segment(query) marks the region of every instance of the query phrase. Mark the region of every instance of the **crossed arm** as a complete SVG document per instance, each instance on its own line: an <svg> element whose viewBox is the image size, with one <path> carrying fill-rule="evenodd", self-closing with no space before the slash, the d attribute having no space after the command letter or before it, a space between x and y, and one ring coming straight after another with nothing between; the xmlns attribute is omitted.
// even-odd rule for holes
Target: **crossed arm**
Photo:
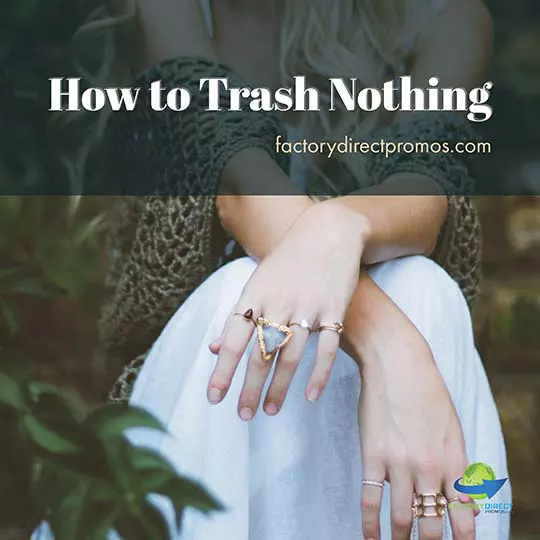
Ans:
<svg viewBox="0 0 540 540"><path fill-rule="evenodd" d="M324 206L343 206L363 216L365 225L359 233L365 241L362 263L371 264L413 254L431 255L447 212L447 200L437 183L429 177L415 174L399 174L391 177L376 188L317 204ZM419 84L436 74L443 86L474 86L481 81L490 51L489 42L491 38L489 17L482 3L465 0L453 0L420 35L412 55L411 75ZM217 59L217 53L207 32L198 0L164 0L158 10L151 0L138 0L139 69L174 56L202 56ZM248 253L261 260L272 252L298 217L315 203L305 195L285 197L244 197L239 188L238 195L218 197L218 209L222 222ZM281 183L290 191L292 183L269 156L256 148L240 152L229 161L221 180L230 186L240 186L255 174L267 185ZM366 327L366 317L374 317L377 312L371 306L391 303L390 299L375 285L366 273L361 273L346 319L346 341L360 351L367 337L359 335L358 328ZM407 194L407 185L418 187L419 183L425 187L426 196L384 195L390 192L395 194L398 188ZM460 27L461 40L456 43L454 39L456 27ZM463 21L468 21L468 27L463 27ZM448 47L449 40L454 46Z"/></svg>

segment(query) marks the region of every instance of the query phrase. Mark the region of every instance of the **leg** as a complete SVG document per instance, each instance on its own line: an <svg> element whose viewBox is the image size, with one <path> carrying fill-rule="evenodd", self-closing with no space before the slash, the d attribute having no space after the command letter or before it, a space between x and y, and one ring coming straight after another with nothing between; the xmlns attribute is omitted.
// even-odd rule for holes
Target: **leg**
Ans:
<svg viewBox="0 0 540 540"><path fill-rule="evenodd" d="M497 411L481 361L475 349L471 320L468 308L458 287L441 268L431 261L422 257L409 257L380 265L372 271L372 276L381 287L405 313L423 335L430 346L437 364L451 395L463 429L469 462L483 462L492 466L499 479L508 477L504 445ZM508 539L509 514L491 514L483 512L476 520L477 538ZM512 500L508 483L492 500L480 501L492 503L507 503Z"/></svg>

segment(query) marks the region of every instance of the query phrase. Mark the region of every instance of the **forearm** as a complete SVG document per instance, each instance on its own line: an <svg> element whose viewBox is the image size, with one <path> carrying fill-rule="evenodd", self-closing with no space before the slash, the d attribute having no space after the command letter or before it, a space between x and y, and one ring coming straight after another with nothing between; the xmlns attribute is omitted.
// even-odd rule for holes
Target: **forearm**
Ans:
<svg viewBox="0 0 540 540"><path fill-rule="evenodd" d="M231 195L218 197L218 201L221 217L229 230L247 251L251 255L260 260L271 253L287 233L292 224L305 212L315 208L316 203L306 195L292 195L256 196L245 196ZM363 358L373 359L378 345L388 337L383 334L388 326L384 321L395 320L397 324L406 319L404 314L376 284L367 272L361 271L358 283L345 317L342 346L357 362L363 371L367 368ZM401 197L353 197L344 198L345 205L359 212L363 203L359 204L358 200L363 200L368 207L374 200L380 211L388 218L384 205L387 198L389 206L395 205L404 218L410 220L411 204L406 211L401 209L398 201ZM283 188L291 181L281 170L271 171L264 167L260 167L259 179L264 183L271 181ZM224 179L226 182L229 175L242 175L242 166L247 162L240 155L240 159L233 158L225 170ZM384 220L376 220L380 223L379 242L388 234L393 239L398 238L399 231L384 233ZM267 159L271 161L270 156L259 156L261 160L260 165ZM364 236L369 244L371 233ZM250 150L246 155L254 158ZM324 203L320 203L320 207L331 205Z"/></svg>
<svg viewBox="0 0 540 540"><path fill-rule="evenodd" d="M430 255L434 248L447 211L447 199L434 181L429 178L411 174L399 174L392 177L380 185L360 191L352 195L334 198L318 204L325 205L342 205L366 217L371 230L364 252L363 260L367 265L413 254ZM218 198L218 210L223 224L249 254L261 260L277 245L290 226L304 210L316 203L306 195L302 195L287 176L266 153L254 148L240 153L231 160L225 169L222 181L226 186L228 192L236 195ZM247 196L240 193L259 193L267 196ZM409 195L413 190L431 195ZM253 178L257 178L257 186L253 185Z"/></svg>
<svg viewBox="0 0 540 540"><path fill-rule="evenodd" d="M370 223L371 235L363 256L363 261L368 265L410 255L431 255L437 243L438 237L447 213L447 198L433 180L422 175L406 173L407 174L397 174L381 184L350 195L329 200L323 203L343 205L365 216ZM421 193L424 195L415 195L410 193Z"/></svg>

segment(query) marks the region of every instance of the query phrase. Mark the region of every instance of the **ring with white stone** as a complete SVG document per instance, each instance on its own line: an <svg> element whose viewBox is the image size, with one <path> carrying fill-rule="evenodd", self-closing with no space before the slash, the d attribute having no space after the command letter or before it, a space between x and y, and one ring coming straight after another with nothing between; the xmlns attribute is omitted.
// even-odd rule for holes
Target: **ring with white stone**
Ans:
<svg viewBox="0 0 540 540"><path fill-rule="evenodd" d="M294 333L292 329L285 325L271 321L260 316L256 321L257 332L258 340L263 360L266 362L272 361L279 350L285 346Z"/></svg>
<svg viewBox="0 0 540 540"><path fill-rule="evenodd" d="M293 321L289 323L289 326L297 326L301 328L306 329L310 334L312 331L312 327L307 319L303 319L299 321Z"/></svg>

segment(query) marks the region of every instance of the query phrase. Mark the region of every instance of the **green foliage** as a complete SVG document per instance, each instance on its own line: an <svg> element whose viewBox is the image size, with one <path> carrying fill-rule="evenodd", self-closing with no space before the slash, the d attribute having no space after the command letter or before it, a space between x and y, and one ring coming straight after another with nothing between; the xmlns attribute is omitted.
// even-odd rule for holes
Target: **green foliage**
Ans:
<svg viewBox="0 0 540 540"><path fill-rule="evenodd" d="M65 395L55 387L30 380L28 367L19 359L2 358L0 365L0 421L4 440L0 450L0 521L10 520L11 524L31 532L43 519L49 523L57 540L96 540L105 538L107 531L115 530L126 539L167 540L171 534L164 517L152 502L152 497L161 496L171 500L179 524L184 507L191 507L205 513L221 509L219 503L200 485L179 475L167 460L152 450L133 445L125 435L126 429L145 428L165 433L163 426L153 417L141 409L108 404L90 414L84 413Z"/></svg>
<svg viewBox="0 0 540 540"><path fill-rule="evenodd" d="M58 76L69 77L78 75L72 60L72 36L83 23L98 2L91 0L2 0L0 12L0 97L2 108L0 119L0 185L3 193L70 193L71 179L63 157L74 153L86 136L85 129L78 125L70 127L55 124L49 109L49 77Z"/></svg>
<svg viewBox="0 0 540 540"><path fill-rule="evenodd" d="M65 295L75 298L81 298L98 279L103 253L102 234L105 228L104 212L92 208L89 200L79 202L76 198L14 197L0 197L0 259L4 262L0 268L0 329L13 336L19 329L22 316L20 312L25 298L42 301Z"/></svg>

